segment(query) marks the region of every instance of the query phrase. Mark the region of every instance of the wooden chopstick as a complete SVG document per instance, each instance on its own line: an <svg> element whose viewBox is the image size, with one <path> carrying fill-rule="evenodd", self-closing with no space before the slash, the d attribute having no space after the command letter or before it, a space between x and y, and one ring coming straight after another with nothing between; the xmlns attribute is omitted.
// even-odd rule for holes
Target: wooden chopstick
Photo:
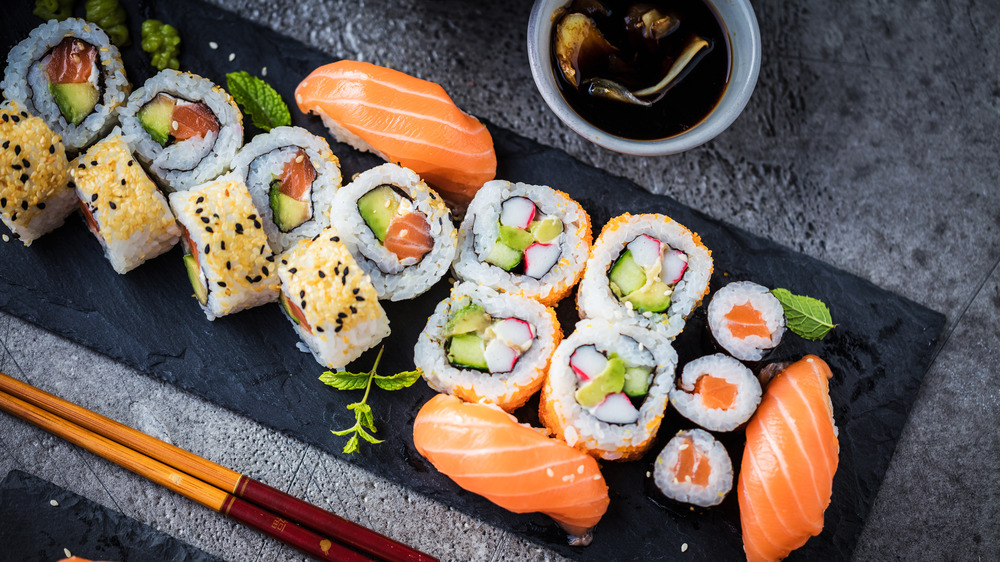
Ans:
<svg viewBox="0 0 1000 562"><path fill-rule="evenodd" d="M363 559L357 554L268 512L272 512L367 554L389 561L431 561L435 558L260 482L8 376L0 372L0 408L39 426L65 439L210 508L221 512L318 557L339 560ZM317 549L311 551L301 546Z"/></svg>

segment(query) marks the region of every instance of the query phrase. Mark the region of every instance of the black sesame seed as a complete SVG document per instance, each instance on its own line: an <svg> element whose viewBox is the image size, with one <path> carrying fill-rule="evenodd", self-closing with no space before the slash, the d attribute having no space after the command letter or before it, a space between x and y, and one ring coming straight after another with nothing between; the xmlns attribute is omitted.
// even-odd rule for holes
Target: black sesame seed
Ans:
<svg viewBox="0 0 1000 562"><path fill-rule="evenodd" d="M28 115L25 111L21 111L20 114L23 118L27 118L28 116Z"/></svg>
<svg viewBox="0 0 1000 562"><path fill-rule="evenodd" d="M339 242L340 241L340 237L338 236L333 236L331 239L331 241L335 242Z"/></svg>
<svg viewBox="0 0 1000 562"><path fill-rule="evenodd" d="M358 294L360 289L358 288L354 288L352 291L353 294L356 295Z"/></svg>
<svg viewBox="0 0 1000 562"><path fill-rule="evenodd" d="M263 279L261 275L259 275L254 278L254 283L259 282Z"/></svg>
<svg viewBox="0 0 1000 562"><path fill-rule="evenodd" d="M207 217L202 216L201 219L203 223L208 224L210 221L211 220Z"/></svg>
<svg viewBox="0 0 1000 562"><path fill-rule="evenodd" d="M30 162L26 159L22 159L22 163L25 168L30 168Z"/></svg>
<svg viewBox="0 0 1000 562"><path fill-rule="evenodd" d="M265 260L269 262L269 263L273 263L275 258L275 257L273 254L266 257Z"/></svg>
<svg viewBox="0 0 1000 562"><path fill-rule="evenodd" d="M67 185L69 188L74 189L75 189L75 182L71 181L69 181Z"/></svg>
<svg viewBox="0 0 1000 562"><path fill-rule="evenodd" d="M4 141L2 146L4 150L8 149L10 142L9 140L5 141Z"/></svg>
<svg viewBox="0 0 1000 562"><path fill-rule="evenodd" d="M266 247L266 245L262 245L259 250L260 255L261 254L264 254Z"/></svg>
<svg viewBox="0 0 1000 562"><path fill-rule="evenodd" d="M347 316L347 314L343 312L338 312L338 318L346 318Z"/></svg>
<svg viewBox="0 0 1000 562"><path fill-rule="evenodd" d="M10 167L12 167L12 169L20 171L22 168L22 166L18 164L14 164Z"/></svg>
<svg viewBox="0 0 1000 562"><path fill-rule="evenodd" d="M249 219L247 220L252 220L256 219L256 214L252 214L247 217Z"/></svg>
<svg viewBox="0 0 1000 562"><path fill-rule="evenodd" d="M21 207L23 210L27 210L28 209L28 205L27 201L22 200L21 203Z"/></svg>
<svg viewBox="0 0 1000 562"><path fill-rule="evenodd" d="M4 122L8 122L10 118L8 114L3 114L2 119L3 117Z"/></svg>
<svg viewBox="0 0 1000 562"><path fill-rule="evenodd" d="M341 325L343 324L343 319L339 318L338 318L335 320L336 324Z"/></svg>
<svg viewBox="0 0 1000 562"><path fill-rule="evenodd" d="M241 223L236 223L235 226L235 232L238 234L243 234L243 227Z"/></svg>
<svg viewBox="0 0 1000 562"><path fill-rule="evenodd" d="M98 198L98 194L97 193L93 193L91 197L91 202L96 202Z"/></svg>
<svg viewBox="0 0 1000 562"><path fill-rule="evenodd" d="M121 179L121 182L120 182L122 186L125 186L126 185L126 181L125 179Z"/></svg>
<svg viewBox="0 0 1000 562"><path fill-rule="evenodd" d="M226 283L224 281L220 281L216 284L220 287L226 287Z"/></svg>
<svg viewBox="0 0 1000 562"><path fill-rule="evenodd" d="M286 259L282 259L281 261L282 265L287 265L288 263Z"/></svg>
<svg viewBox="0 0 1000 562"><path fill-rule="evenodd" d="M354 306L352 305L349 307L352 314L356 314L357 312L357 308Z"/></svg>
<svg viewBox="0 0 1000 562"><path fill-rule="evenodd" d="M206 228L205 226L205 231L209 233L214 233L214 231L211 226L207 226Z"/></svg>
<svg viewBox="0 0 1000 562"><path fill-rule="evenodd" d="M49 150L50 154L54 154L55 150L55 149L54 145L50 144Z"/></svg>
<svg viewBox="0 0 1000 562"><path fill-rule="evenodd" d="M345 266L343 272L344 276L347 276L349 272L349 266Z"/></svg>
<svg viewBox="0 0 1000 562"><path fill-rule="evenodd" d="M269 271L267 267L265 266L264 265L261 269L263 275L265 276L269 275Z"/></svg>
<svg viewBox="0 0 1000 562"><path fill-rule="evenodd" d="M325 278L326 276L325 271L324 273L321 269L318 273L318 276L321 278Z"/></svg>
<svg viewBox="0 0 1000 562"><path fill-rule="evenodd" d="M244 277L249 283L253 283L253 278L248 275Z"/></svg>
<svg viewBox="0 0 1000 562"><path fill-rule="evenodd" d="M114 211L117 207L116 203L113 201L112 200L109 204L110 208Z"/></svg>
<svg viewBox="0 0 1000 562"><path fill-rule="evenodd" d="M307 304L305 300L301 300L300 304L300 308L305 309L307 306Z"/></svg>
<svg viewBox="0 0 1000 562"><path fill-rule="evenodd" d="M196 201L196 204L200 204L200 203L204 202L204 198L203 196L199 196Z"/></svg>
<svg viewBox="0 0 1000 562"><path fill-rule="evenodd" d="M260 229L261 229L262 226L260 222L255 220L254 223L255 228Z"/></svg>
<svg viewBox="0 0 1000 562"><path fill-rule="evenodd" d="M200 208L196 208L195 213L196 214L200 214L203 212L203 208L199 207ZM202 219L206 222L208 222L208 218L204 218Z"/></svg>
<svg viewBox="0 0 1000 562"><path fill-rule="evenodd" d="M15 145L15 147L14 151L15 155L19 155L21 151L21 149L20 145Z"/></svg>
<svg viewBox="0 0 1000 562"><path fill-rule="evenodd" d="M7 203L7 199L5 198L0 198L0 208L5 208Z"/></svg>
<svg viewBox="0 0 1000 562"><path fill-rule="evenodd" d="M324 329L322 327L318 327L316 328L317 332L322 332L320 333L324 332Z"/></svg>
<svg viewBox="0 0 1000 562"><path fill-rule="evenodd" d="M82 163L78 165L79 170L80 169L85 169L86 165L83 163Z"/></svg>
<svg viewBox="0 0 1000 562"><path fill-rule="evenodd" d="M301 290L299 296L300 294L300 298L305 296L305 291L303 290Z"/></svg>
<svg viewBox="0 0 1000 562"><path fill-rule="evenodd" d="M29 178L28 174L21 174L19 179L22 183L26 183L27 182Z"/></svg>
<svg viewBox="0 0 1000 562"><path fill-rule="evenodd" d="M16 123L20 122L20 118L16 115L14 115L10 118Z"/></svg>
<svg viewBox="0 0 1000 562"><path fill-rule="evenodd" d="M36 205L39 210L43 210L45 208L45 204L44 202L40 202Z"/></svg>
<svg viewBox="0 0 1000 562"><path fill-rule="evenodd" d="M339 326L338 324L335 329L335 333L339 333L342 330L343 326Z"/></svg>
<svg viewBox="0 0 1000 562"><path fill-rule="evenodd" d="M99 163L95 160L94 160L90 162L92 166L97 166L98 164Z"/></svg>
<svg viewBox="0 0 1000 562"><path fill-rule="evenodd" d="M227 270L231 270L231 262L227 260L226 265Z"/></svg>
<svg viewBox="0 0 1000 562"><path fill-rule="evenodd" d="M133 160L129 160L127 163L128 166L132 166L134 163L134 161Z"/></svg>
<svg viewBox="0 0 1000 562"><path fill-rule="evenodd" d="M208 244L206 244L204 250L204 254L206 254L206 255L210 253L210 245Z"/></svg>
<svg viewBox="0 0 1000 562"><path fill-rule="evenodd" d="M355 297L356 301L362 302L365 300L363 296L357 296Z"/></svg>
<svg viewBox="0 0 1000 562"><path fill-rule="evenodd" d="M14 212L12 215L11 220L12 222L16 222L17 220L17 212Z"/></svg>
<svg viewBox="0 0 1000 562"><path fill-rule="evenodd" d="M220 242L220 249L224 251L226 248L225 241L223 240L221 241Z"/></svg>
<svg viewBox="0 0 1000 562"><path fill-rule="evenodd" d="M291 274L295 274L297 272L297 268L292 267L289 271Z"/></svg>

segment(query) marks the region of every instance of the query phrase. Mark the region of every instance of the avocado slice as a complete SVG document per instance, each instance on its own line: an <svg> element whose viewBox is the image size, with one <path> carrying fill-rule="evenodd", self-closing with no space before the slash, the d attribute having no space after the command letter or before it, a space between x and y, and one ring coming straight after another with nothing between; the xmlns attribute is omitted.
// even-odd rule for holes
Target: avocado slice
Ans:
<svg viewBox="0 0 1000 562"><path fill-rule="evenodd" d="M518 252L522 252L535 241L534 237L527 231L523 229L504 225L499 225L499 242Z"/></svg>
<svg viewBox="0 0 1000 562"><path fill-rule="evenodd" d="M279 301L282 308L287 315L296 325L300 325L300 322L296 316L291 309L287 298L283 291L279 291Z"/></svg>
<svg viewBox="0 0 1000 562"><path fill-rule="evenodd" d="M670 286L658 279L652 282L635 291L630 293L621 299L624 302L629 302L633 304L633 309L642 312L647 311L656 313L664 311L670 306L672 290Z"/></svg>
<svg viewBox="0 0 1000 562"><path fill-rule="evenodd" d="M99 92L95 86L87 82L81 83L50 84L49 88L55 102L64 118L73 125L77 125L85 119L93 110L99 99Z"/></svg>
<svg viewBox="0 0 1000 562"><path fill-rule="evenodd" d="M607 395L621 392L624 386L626 369L624 360L612 353L603 371L595 377L582 385L577 391L575 395L577 402L585 407L595 406L603 401Z"/></svg>
<svg viewBox="0 0 1000 562"><path fill-rule="evenodd" d="M510 271L520 263L523 257L523 252L510 247L498 240L488 254L484 261L493 265L500 267L506 271Z"/></svg>
<svg viewBox="0 0 1000 562"><path fill-rule="evenodd" d="M163 146L167 144L170 134L173 110L175 103L174 99L163 94L159 94L139 110L137 117L140 123L154 141Z"/></svg>
<svg viewBox="0 0 1000 562"><path fill-rule="evenodd" d="M625 250L612 267L608 275L612 290L619 298L626 296L642 287L646 282L646 273L634 260L633 256L629 250Z"/></svg>
<svg viewBox="0 0 1000 562"><path fill-rule="evenodd" d="M185 254L183 258L188 277L195 292L195 295L201 305L206 306L208 293L207 289L200 279L200 268L196 259L190 254Z"/></svg>
<svg viewBox="0 0 1000 562"><path fill-rule="evenodd" d="M371 190L359 198L357 205L361 215L380 243L384 243L390 223L395 215L401 198L389 184L382 184Z"/></svg>
<svg viewBox="0 0 1000 562"><path fill-rule="evenodd" d="M488 369L485 357L485 345L483 340L479 335L472 333L466 333L452 336L447 355L448 359L453 365L463 367L469 367L485 371Z"/></svg>
<svg viewBox="0 0 1000 562"><path fill-rule="evenodd" d="M541 243L546 243L556 238L563 232L564 226L562 221L556 217L551 217L538 221L533 221L529 227L529 231L535 240Z"/></svg>
<svg viewBox="0 0 1000 562"><path fill-rule="evenodd" d="M269 195L269 201L273 214L274 222L281 232L288 232L301 225L310 218L308 201L300 201L281 192L281 180L274 180L271 184Z"/></svg>
<svg viewBox="0 0 1000 562"><path fill-rule="evenodd" d="M471 302L457 309L453 312L445 328L444 336L452 336L467 333L480 333L491 324L492 319L482 306Z"/></svg>
<svg viewBox="0 0 1000 562"><path fill-rule="evenodd" d="M626 367L624 375L624 384L623 389L626 395L630 397L637 397L646 395L649 390L651 369L644 367L637 366L633 367Z"/></svg>

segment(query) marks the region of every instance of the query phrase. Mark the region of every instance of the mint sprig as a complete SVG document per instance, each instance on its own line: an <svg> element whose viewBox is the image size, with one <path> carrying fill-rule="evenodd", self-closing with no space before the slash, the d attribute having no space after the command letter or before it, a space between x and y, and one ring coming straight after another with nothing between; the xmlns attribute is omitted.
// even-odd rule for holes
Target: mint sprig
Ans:
<svg viewBox="0 0 1000 562"><path fill-rule="evenodd" d="M361 401L349 404L347 408L354 411L356 421L354 426L345 430L331 431L334 435L341 436L351 435L344 447L343 452L347 454L352 454L358 452L361 438L374 445L383 442L372 435L377 432L371 407L367 403L373 381L380 388L387 391L393 391L408 387L415 383L421 376L421 370L406 371L390 375L377 375L376 370L384 350L384 346L379 351L371 371L367 373L334 372L330 371L325 372L319 377L320 381L339 390L358 390L364 387L365 393Z"/></svg>
<svg viewBox="0 0 1000 562"><path fill-rule="evenodd" d="M826 304L819 300L811 297L792 294L789 290L782 288L776 288L771 291L782 305L787 322L788 329L794 333L806 339L815 341L824 338L836 325L832 321L830 312Z"/></svg>
<svg viewBox="0 0 1000 562"><path fill-rule="evenodd" d="M267 82L244 71L227 73L227 89L239 105L249 114L254 125L266 132L275 127L290 125L291 121L289 109L280 96Z"/></svg>

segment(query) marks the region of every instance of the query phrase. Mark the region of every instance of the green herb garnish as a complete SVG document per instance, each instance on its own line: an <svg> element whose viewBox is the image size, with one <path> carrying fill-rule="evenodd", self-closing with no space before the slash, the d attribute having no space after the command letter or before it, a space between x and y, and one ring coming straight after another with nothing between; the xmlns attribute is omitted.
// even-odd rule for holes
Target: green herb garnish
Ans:
<svg viewBox="0 0 1000 562"><path fill-rule="evenodd" d="M53 19L61 21L68 18L72 15L72 10L75 0L37 0L33 12L33 14L47 21Z"/></svg>
<svg viewBox="0 0 1000 562"><path fill-rule="evenodd" d="M368 432L377 433L371 408L367 403L372 382L384 390L389 391L397 390L408 387L415 383L421 376L420 370L402 372L392 375L385 376L376 374L376 370L383 352L384 346L379 351L371 371L367 373L356 373L327 371L319 377L320 381L341 390L358 390L364 387L365 393L361 401L350 404L346 407L355 412L356 424L351 428L339 431L330 431L335 435L340 436L351 435L342 452L349 454L359 452L359 437L372 444L377 444L383 442Z"/></svg>
<svg viewBox="0 0 1000 562"><path fill-rule="evenodd" d="M786 289L776 288L771 291L782 305L787 321L787 327L794 333L806 339L815 341L824 338L836 325L832 323L831 314L826 304L817 299L806 296L795 295Z"/></svg>
<svg viewBox="0 0 1000 562"><path fill-rule="evenodd" d="M179 71L179 62L180 38L177 29L158 20L151 19L143 22L141 28L141 48L152 55L151 65L159 70L163 70L168 67Z"/></svg>
<svg viewBox="0 0 1000 562"><path fill-rule="evenodd" d="M227 89L240 106L249 114L254 125L266 132L275 127L289 125L291 121L289 109L280 96L268 83L244 71L227 73Z"/></svg>
<svg viewBox="0 0 1000 562"><path fill-rule="evenodd" d="M85 0L86 19L95 23L103 29L115 45L120 47L129 44L129 32L126 23L126 12L117 0Z"/></svg>

